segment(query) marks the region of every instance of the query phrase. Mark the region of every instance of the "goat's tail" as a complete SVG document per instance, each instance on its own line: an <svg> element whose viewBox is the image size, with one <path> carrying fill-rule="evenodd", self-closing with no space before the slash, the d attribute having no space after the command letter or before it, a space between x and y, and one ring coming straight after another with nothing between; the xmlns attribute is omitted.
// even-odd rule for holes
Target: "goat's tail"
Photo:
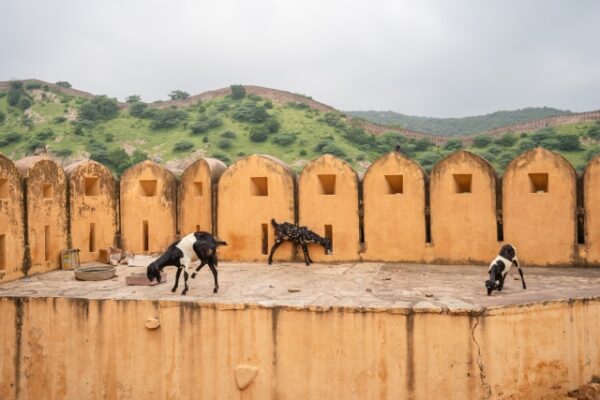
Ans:
<svg viewBox="0 0 600 400"><path fill-rule="evenodd" d="M220 245L224 246L228 244L224 241L220 241L216 240L215 242L217 246L222 246Z"/></svg>
<svg viewBox="0 0 600 400"><path fill-rule="evenodd" d="M279 225L275 220L274 218L271 219L271 223L275 229L276 227L277 229L278 224Z"/></svg>

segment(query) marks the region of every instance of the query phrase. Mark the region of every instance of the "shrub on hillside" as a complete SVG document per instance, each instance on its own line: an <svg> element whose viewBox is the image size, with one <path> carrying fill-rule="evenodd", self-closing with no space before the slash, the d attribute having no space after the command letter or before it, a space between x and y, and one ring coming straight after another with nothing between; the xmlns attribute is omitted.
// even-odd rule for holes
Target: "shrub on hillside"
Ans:
<svg viewBox="0 0 600 400"><path fill-rule="evenodd" d="M256 126L252 126L249 135L249 139L254 142L265 142L268 137L269 133L267 129L262 125L254 125Z"/></svg>
<svg viewBox="0 0 600 400"><path fill-rule="evenodd" d="M529 135L529 136L537 145L541 144L543 140L549 139L556 135L556 132L554 128L544 128Z"/></svg>
<svg viewBox="0 0 600 400"><path fill-rule="evenodd" d="M0 109L0 124L1 124L5 121L6 117L6 116Z"/></svg>
<svg viewBox="0 0 600 400"><path fill-rule="evenodd" d="M19 102L19 108L24 111L32 105L32 101L27 97L22 97Z"/></svg>
<svg viewBox="0 0 600 400"><path fill-rule="evenodd" d="M238 100L243 99L246 95L246 91L243 85L232 85L230 86L231 92L231 97L236 100Z"/></svg>
<svg viewBox="0 0 600 400"><path fill-rule="evenodd" d="M185 111L169 108L171 109L161 109L156 111L151 119L150 128L154 130L167 129L173 128L175 127L187 119L187 114Z"/></svg>
<svg viewBox="0 0 600 400"><path fill-rule="evenodd" d="M8 93L7 97L7 101L9 105L15 107L18 105L21 98L21 90L17 89L11 89Z"/></svg>
<svg viewBox="0 0 600 400"><path fill-rule="evenodd" d="M585 135L595 140L599 140L600 138L600 125L598 124L588 127L585 133Z"/></svg>
<svg viewBox="0 0 600 400"><path fill-rule="evenodd" d="M25 89L29 90L40 89L41 89L42 85L39 83L34 82L30 82L25 85Z"/></svg>
<svg viewBox="0 0 600 400"><path fill-rule="evenodd" d="M232 117L236 120L241 122L260 123L264 122L268 119L269 115L267 112L265 107L249 101L244 101L238 105L232 113Z"/></svg>
<svg viewBox="0 0 600 400"><path fill-rule="evenodd" d="M556 150L559 148L560 144L559 140L556 138L551 137L544 139L538 144L542 147L552 150Z"/></svg>
<svg viewBox="0 0 600 400"><path fill-rule="evenodd" d="M126 102L130 104L137 103L141 102L141 96L137 95L131 95L126 98Z"/></svg>
<svg viewBox="0 0 600 400"><path fill-rule="evenodd" d="M322 154L329 154L342 158L346 157L346 154L344 150L339 147L334 143L330 143L323 147L321 151Z"/></svg>
<svg viewBox="0 0 600 400"><path fill-rule="evenodd" d="M168 94L171 100L183 100L189 97L189 93L179 90L175 90Z"/></svg>
<svg viewBox="0 0 600 400"><path fill-rule="evenodd" d="M92 99L84 103L80 108L78 118L79 120L100 121L105 121L116 117L119 111L117 99L113 98L109 98L105 95L99 95L101 96L96 96Z"/></svg>
<svg viewBox="0 0 600 400"><path fill-rule="evenodd" d="M525 152L530 150L536 147L537 145L535 141L529 138L523 138L519 143L517 147L520 152Z"/></svg>
<svg viewBox="0 0 600 400"><path fill-rule="evenodd" d="M295 135L291 133L279 133L273 137L272 142L278 145L283 146L287 146L293 143L296 139L296 135Z"/></svg>
<svg viewBox="0 0 600 400"><path fill-rule="evenodd" d="M323 122L330 126L335 127L340 127L344 125L343 119L344 117L341 113L337 113L327 112L319 120Z"/></svg>
<svg viewBox="0 0 600 400"><path fill-rule="evenodd" d="M194 146L195 145L191 142L187 141L181 141L174 144L173 151L178 152L188 151L192 149Z"/></svg>
<svg viewBox="0 0 600 400"><path fill-rule="evenodd" d="M41 131L36 134L35 137L40 140L48 140L54 137L55 134L54 133L52 129L48 128L46 129Z"/></svg>
<svg viewBox="0 0 600 400"><path fill-rule="evenodd" d="M502 152L498 157L496 161L502 170L506 169L506 168L511 161L517 156L517 154L510 152Z"/></svg>
<svg viewBox="0 0 600 400"><path fill-rule="evenodd" d="M58 86L66 88L70 88L73 86L67 81L59 81L55 83Z"/></svg>
<svg viewBox="0 0 600 400"><path fill-rule="evenodd" d="M233 139L234 139L238 136L237 135L235 132L231 131L224 131L220 136L224 138Z"/></svg>
<svg viewBox="0 0 600 400"><path fill-rule="evenodd" d="M451 151L456 151L461 149L463 145L462 141L458 139L449 139L445 144L443 148L446 150Z"/></svg>
<svg viewBox="0 0 600 400"><path fill-rule="evenodd" d="M417 160L422 167L427 170L430 171L433 166L442 156L441 154L434 152L428 152L430 151L420 154L417 158Z"/></svg>
<svg viewBox="0 0 600 400"><path fill-rule="evenodd" d="M556 136L559 143L558 145L558 149L564 151L582 151L580 140L578 135L574 134L561 134Z"/></svg>
<svg viewBox="0 0 600 400"><path fill-rule="evenodd" d="M517 142L518 138L515 136L509 133L507 133L500 137L495 140L494 143L500 146L505 147L511 147Z"/></svg>
<svg viewBox="0 0 600 400"><path fill-rule="evenodd" d="M142 117L144 112L147 108L148 107L146 103L144 103L137 101L138 102L134 102L130 103L129 109L128 111L131 116L138 117Z"/></svg>
<svg viewBox="0 0 600 400"><path fill-rule="evenodd" d="M67 118L64 116L58 116L54 118L53 117L53 122L58 124L63 123L67 121Z"/></svg>
<svg viewBox="0 0 600 400"><path fill-rule="evenodd" d="M473 138L472 146L479 149L483 148L487 146L492 143L492 139L490 136L484 135L478 135Z"/></svg>
<svg viewBox="0 0 600 400"><path fill-rule="evenodd" d="M224 150L227 149L231 148L233 145L233 141L232 143L231 139L223 138L221 139L220 139L217 145L219 148Z"/></svg>
<svg viewBox="0 0 600 400"><path fill-rule="evenodd" d="M195 121L189 126L193 134L198 134L203 133L213 128L220 127L223 123L222 119L215 115L209 115L201 114L196 121Z"/></svg>

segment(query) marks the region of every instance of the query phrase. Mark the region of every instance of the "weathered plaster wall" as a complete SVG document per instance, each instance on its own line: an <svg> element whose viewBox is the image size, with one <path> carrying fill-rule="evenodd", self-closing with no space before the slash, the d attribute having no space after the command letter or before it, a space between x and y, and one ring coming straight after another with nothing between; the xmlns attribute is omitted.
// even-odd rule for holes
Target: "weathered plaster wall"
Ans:
<svg viewBox="0 0 600 400"><path fill-rule="evenodd" d="M327 255L322 246L315 244L309 246L311 259L317 262L331 262L357 260L360 246L359 227L358 182L357 174L348 163L332 155L326 154L308 163L300 174L298 180L299 224L306 227L322 236L329 236L326 226L330 226L333 249L332 255Z"/></svg>
<svg viewBox="0 0 600 400"><path fill-rule="evenodd" d="M254 399L343 398L512 399L537 398L578 387L600 369L600 306L598 301L579 301L496 309L480 315L437 313L396 313L389 310L374 312L347 309L312 311L308 309L247 307L243 305L217 306L192 302L70 299L62 298L5 298L0 299L0 397L8 399L110 399L233 398ZM257 368L256 377L243 392L236 386L236 371L242 364ZM148 318L157 318L161 325L152 331L144 326Z"/></svg>
<svg viewBox="0 0 600 400"><path fill-rule="evenodd" d="M430 181L431 232L434 255L436 262L459 263L488 263L500 247L497 241L496 224L496 175L490 164L481 157L465 151L458 151L439 161L432 170Z"/></svg>
<svg viewBox="0 0 600 400"><path fill-rule="evenodd" d="M0 282L16 279L23 276L23 269L25 245L24 218L24 206L22 184L20 174L11 160L0 154Z"/></svg>
<svg viewBox="0 0 600 400"><path fill-rule="evenodd" d="M216 198L217 194L216 187L219 177L226 170L226 165L218 159L203 158L196 161L189 165L180 178L178 202L178 228L182 236L194 231L206 231L210 233L214 233L214 228L213 213L216 212Z"/></svg>
<svg viewBox="0 0 600 400"><path fill-rule="evenodd" d="M60 255L62 250L68 248L67 222L67 189L64 171L55 161L42 157L28 157L15 162L17 167L25 180L27 201L27 222L29 245L31 260L31 267L27 273L31 274L50 271L61 267Z"/></svg>
<svg viewBox="0 0 600 400"><path fill-rule="evenodd" d="M252 155L238 161L227 168L219 180L218 189L219 200L218 209L218 236L229 244L219 248L219 257L223 260L266 261L274 240L274 229L271 223L272 217L278 222L294 222L294 194L295 176L292 170L280 160L265 155ZM276 250L274 260L291 260L293 255L290 243L285 243Z"/></svg>
<svg viewBox="0 0 600 400"><path fill-rule="evenodd" d="M517 247L521 261L530 265L566 265L574 263L577 254L576 221L576 173L572 166L562 156L542 148L536 148L514 159L508 166L503 178L503 204L504 236L505 242L513 244Z"/></svg>
<svg viewBox="0 0 600 400"><path fill-rule="evenodd" d="M588 163L584 173L584 187L585 233L585 259L587 264L592 265L600 265L600 156L597 156Z"/></svg>
<svg viewBox="0 0 600 400"><path fill-rule="evenodd" d="M80 261L84 262L98 260L99 250L114 245L117 226L115 179L110 171L104 166L94 161L89 160L84 162L76 163L65 168L69 183L70 231L72 247L80 250Z"/></svg>
<svg viewBox="0 0 600 400"><path fill-rule="evenodd" d="M124 249L133 252L162 252L175 240L176 232L176 212L177 182L172 173L162 166L151 161L147 160L126 170L120 181L120 200L121 204L120 211L122 240Z"/></svg>
<svg viewBox="0 0 600 400"><path fill-rule="evenodd" d="M364 232L365 248L361 258L370 261L393 261L422 262L424 258L424 252L426 244L425 201L425 173L418 164L398 153L389 153L375 161L365 173L363 181Z"/></svg>

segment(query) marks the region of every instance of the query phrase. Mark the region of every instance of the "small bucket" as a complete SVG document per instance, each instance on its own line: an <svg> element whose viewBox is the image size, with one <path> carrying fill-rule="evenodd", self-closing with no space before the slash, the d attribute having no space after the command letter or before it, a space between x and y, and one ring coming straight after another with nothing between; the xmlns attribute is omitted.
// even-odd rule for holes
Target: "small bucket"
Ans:
<svg viewBox="0 0 600 400"><path fill-rule="evenodd" d="M76 269L80 267L80 262L79 255L80 249L67 249L61 251L61 265L62 269L71 270Z"/></svg>

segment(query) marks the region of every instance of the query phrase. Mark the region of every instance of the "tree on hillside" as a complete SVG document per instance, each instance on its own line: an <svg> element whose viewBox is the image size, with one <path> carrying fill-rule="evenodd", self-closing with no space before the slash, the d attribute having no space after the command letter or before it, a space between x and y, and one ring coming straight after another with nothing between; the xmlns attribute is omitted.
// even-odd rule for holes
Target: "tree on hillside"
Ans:
<svg viewBox="0 0 600 400"><path fill-rule="evenodd" d="M171 100L183 100L189 97L190 96L187 92L179 90L175 90L170 93L169 94L169 98L170 96Z"/></svg>
<svg viewBox="0 0 600 400"><path fill-rule="evenodd" d="M139 102L140 101L136 102L130 103L129 110L129 114L135 117L142 117L143 114L147 107L147 103Z"/></svg>
<svg viewBox="0 0 600 400"><path fill-rule="evenodd" d="M126 100L127 103L136 103L141 101L141 96L137 95L131 95L127 97Z"/></svg>
<svg viewBox="0 0 600 400"><path fill-rule="evenodd" d="M5 120L6 117L4 113L0 110L0 124L2 124Z"/></svg>
<svg viewBox="0 0 600 400"><path fill-rule="evenodd" d="M449 139L444 146L444 149L447 150L454 151L459 150L462 148L463 144L461 140L457 139Z"/></svg>
<svg viewBox="0 0 600 400"><path fill-rule="evenodd" d="M105 95L100 95L84 103L80 108L78 118L81 122L82 120L95 121L102 121L109 120L116 117L118 114L119 109L117 100L114 98L109 98Z"/></svg>
<svg viewBox="0 0 600 400"><path fill-rule="evenodd" d="M72 85L67 81L59 81L55 83L58 86L66 88L72 88Z"/></svg>
<svg viewBox="0 0 600 400"><path fill-rule="evenodd" d="M582 150L580 141L578 135L574 134L563 134L555 136L559 143L558 149L564 151L578 151Z"/></svg>
<svg viewBox="0 0 600 400"><path fill-rule="evenodd" d="M490 136L484 135L478 135L474 138L473 143L473 145L477 148L482 148L488 145L492 142L492 138Z"/></svg>
<svg viewBox="0 0 600 400"><path fill-rule="evenodd" d="M243 85L232 85L230 86L231 90L232 94L231 93L232 98L238 100L244 98L246 95L246 91Z"/></svg>
<svg viewBox="0 0 600 400"><path fill-rule="evenodd" d="M511 147L517 142L518 138L515 136L509 133L507 133L495 140L494 142L499 145L505 147Z"/></svg>

